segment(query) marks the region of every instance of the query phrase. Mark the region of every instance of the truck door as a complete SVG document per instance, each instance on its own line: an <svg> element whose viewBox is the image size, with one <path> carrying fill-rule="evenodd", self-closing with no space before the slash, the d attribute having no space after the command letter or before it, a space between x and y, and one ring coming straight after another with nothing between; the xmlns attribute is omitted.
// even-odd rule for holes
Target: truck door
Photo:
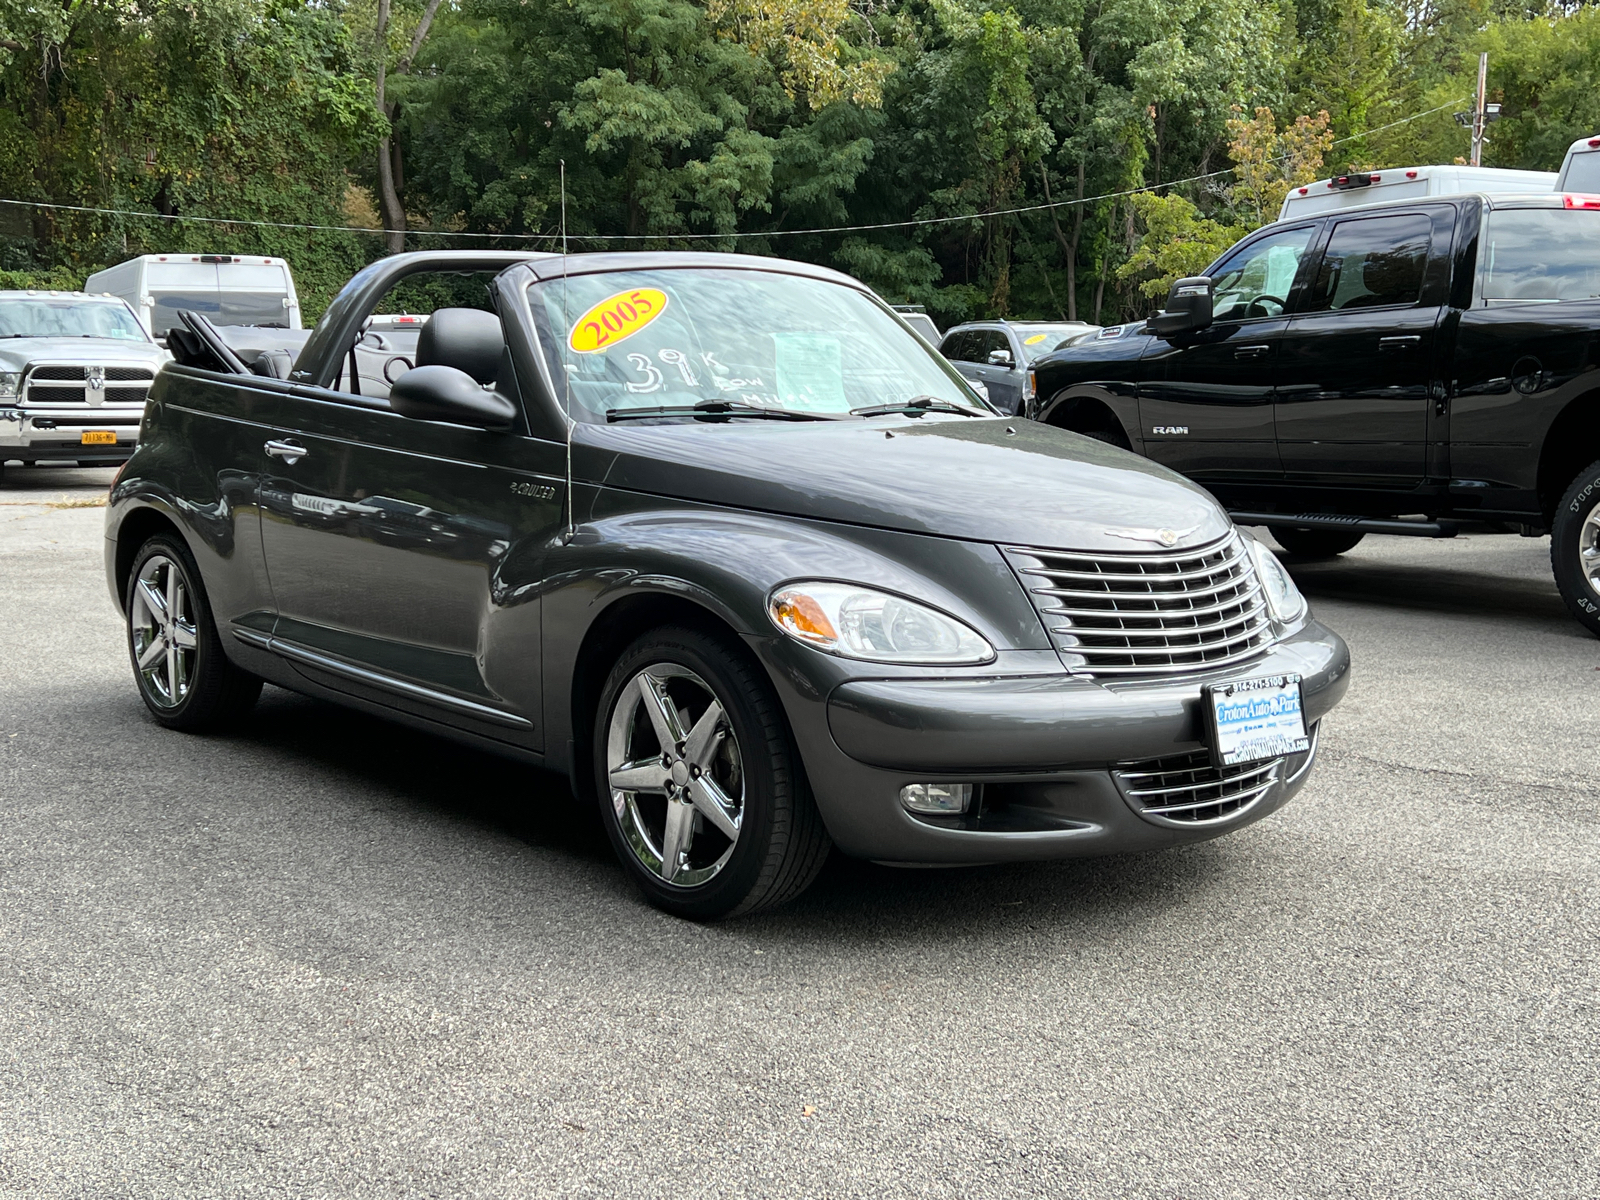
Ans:
<svg viewBox="0 0 1600 1200"><path fill-rule="evenodd" d="M1335 220L1305 297L1284 338L1275 405L1278 448L1287 478L1335 484L1394 486L1419 483L1426 473L1428 412L1436 373L1436 329L1448 294L1448 261L1455 209L1443 208Z"/></svg>
<svg viewBox="0 0 1600 1200"><path fill-rule="evenodd" d="M1145 451L1151 458L1201 481L1281 476L1274 433L1273 393L1281 340L1289 323L1288 310L1295 284L1318 225L1312 222L1271 232L1234 250L1213 272L1214 322L1208 329L1174 339L1168 349L1157 349L1148 361L1149 379L1141 385L1139 407Z"/></svg>

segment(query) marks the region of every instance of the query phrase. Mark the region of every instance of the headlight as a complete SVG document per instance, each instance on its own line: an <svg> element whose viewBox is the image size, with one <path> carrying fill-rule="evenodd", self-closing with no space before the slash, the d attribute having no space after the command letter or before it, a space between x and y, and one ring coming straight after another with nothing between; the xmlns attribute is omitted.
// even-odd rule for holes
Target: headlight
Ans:
<svg viewBox="0 0 1600 1200"><path fill-rule="evenodd" d="M0 372L0 398L13 398L17 396L21 378L21 372Z"/></svg>
<svg viewBox="0 0 1600 1200"><path fill-rule="evenodd" d="M985 639L957 620L915 601L860 586L821 581L794 584L775 592L769 603L769 615L778 628L793 638L833 654L870 661L935 665L965 665L991 661L995 652Z"/></svg>
<svg viewBox="0 0 1600 1200"><path fill-rule="evenodd" d="M1299 620L1307 612L1308 604L1291 577L1278 559L1264 544L1252 537L1246 537L1246 542L1270 614L1279 624L1288 625Z"/></svg>

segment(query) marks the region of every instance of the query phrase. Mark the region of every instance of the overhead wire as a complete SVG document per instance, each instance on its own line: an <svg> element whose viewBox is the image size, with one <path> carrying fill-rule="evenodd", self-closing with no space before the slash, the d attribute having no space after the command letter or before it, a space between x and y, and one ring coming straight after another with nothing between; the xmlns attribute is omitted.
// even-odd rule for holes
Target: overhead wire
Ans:
<svg viewBox="0 0 1600 1200"><path fill-rule="evenodd" d="M810 236L939 225L1034 213L1097 203L1197 183L1235 173L1237 168L1229 167L1180 179L1091 196L1016 207L973 212L956 215L826 227L705 233L641 234L568 234L564 217L558 231L522 234L410 229L403 232L411 236L481 240L522 241L576 241L592 243L644 241L669 242ZM98 215L255 228L380 235L391 231L373 227L325 225L155 213L142 211L0 198L0 205ZM1334 140L1328 148L1368 137L1432 115L1466 101L1458 97L1432 108L1362 132ZM1289 154L1266 159L1274 163L1288 160Z"/></svg>

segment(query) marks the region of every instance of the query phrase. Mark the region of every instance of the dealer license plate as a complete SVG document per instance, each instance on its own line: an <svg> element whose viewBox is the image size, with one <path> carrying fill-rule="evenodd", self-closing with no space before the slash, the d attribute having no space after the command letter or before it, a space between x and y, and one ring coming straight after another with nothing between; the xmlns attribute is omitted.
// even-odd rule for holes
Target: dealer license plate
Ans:
<svg viewBox="0 0 1600 1200"><path fill-rule="evenodd" d="M1213 752L1220 765L1233 765L1308 751L1310 744L1304 721L1300 674L1283 674L1208 685L1203 693Z"/></svg>
<svg viewBox="0 0 1600 1200"><path fill-rule="evenodd" d="M117 441L117 435L114 431L84 430L81 434L80 444L87 445L114 445Z"/></svg>

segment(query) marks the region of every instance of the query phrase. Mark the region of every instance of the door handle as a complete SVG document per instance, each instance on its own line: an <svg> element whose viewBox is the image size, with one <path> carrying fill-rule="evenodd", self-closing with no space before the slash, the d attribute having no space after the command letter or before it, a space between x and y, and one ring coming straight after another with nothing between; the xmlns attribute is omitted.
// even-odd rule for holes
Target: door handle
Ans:
<svg viewBox="0 0 1600 1200"><path fill-rule="evenodd" d="M1421 344L1421 335L1382 336L1378 341L1380 351L1398 350L1413 348Z"/></svg>
<svg viewBox="0 0 1600 1200"><path fill-rule="evenodd" d="M306 448L292 441L280 440L270 440L265 443L265 452L270 456L282 459L286 465L292 466L308 453Z"/></svg>
<svg viewBox="0 0 1600 1200"><path fill-rule="evenodd" d="M1260 357L1270 353L1270 346L1265 344L1242 345L1235 349L1234 354L1235 359L1246 359Z"/></svg>

